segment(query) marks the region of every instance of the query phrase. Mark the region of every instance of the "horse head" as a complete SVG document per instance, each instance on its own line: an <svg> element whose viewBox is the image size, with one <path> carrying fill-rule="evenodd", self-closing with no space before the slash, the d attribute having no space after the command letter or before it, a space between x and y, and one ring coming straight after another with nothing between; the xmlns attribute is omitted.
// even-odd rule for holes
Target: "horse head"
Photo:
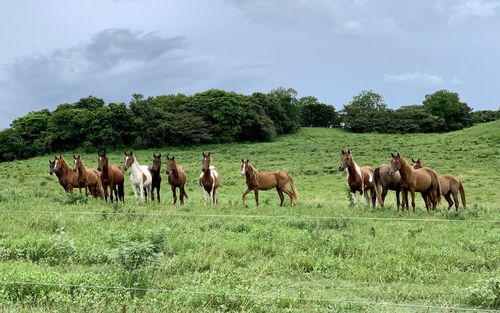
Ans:
<svg viewBox="0 0 500 313"><path fill-rule="evenodd" d="M103 168L108 166L108 159L105 152L103 153L98 153L98 157L97 162L98 160L97 170L99 171L103 171L101 170L105 169Z"/></svg>
<svg viewBox="0 0 500 313"><path fill-rule="evenodd" d="M176 166L175 156L173 156L170 158L167 154L167 163L166 161L167 167L167 172L166 170L167 175L169 175L175 170L177 165Z"/></svg>
<svg viewBox="0 0 500 313"><path fill-rule="evenodd" d="M61 170L64 160L63 161L62 156L57 157L56 155L55 157L53 169L53 172L57 173Z"/></svg>
<svg viewBox="0 0 500 313"><path fill-rule="evenodd" d="M124 168L125 172L129 167L131 167L135 160L134 159L133 153L131 150L130 153L124 152L125 156L124 157Z"/></svg>
<svg viewBox="0 0 500 313"><path fill-rule="evenodd" d="M49 174L52 175L53 175L54 171L55 172L54 168L55 162L55 160L49 160Z"/></svg>
<svg viewBox="0 0 500 313"><path fill-rule="evenodd" d="M412 163L413 168L417 170L417 169L422 168L422 161L419 160L421 159L415 159L417 160L411 159L411 161L413 164Z"/></svg>
<svg viewBox="0 0 500 313"><path fill-rule="evenodd" d="M347 152L343 150L341 152L341 158L339 167L339 171L343 171L347 168L351 166L352 166L352 155L350 150L347 150Z"/></svg>
<svg viewBox="0 0 500 313"><path fill-rule="evenodd" d="M79 154L78 156L73 156L73 161L74 159L73 166L73 170L75 173L79 169L82 164L81 158Z"/></svg>
<svg viewBox="0 0 500 313"><path fill-rule="evenodd" d="M243 159L242 160L241 158L242 164L241 168L242 166L241 175L245 177L248 172L251 165L250 166L248 158L246 161Z"/></svg>
<svg viewBox="0 0 500 313"><path fill-rule="evenodd" d="M206 155L203 151L202 156L203 156L202 163L202 172L205 172L210 169L212 158L211 159L211 154L209 151Z"/></svg>
<svg viewBox="0 0 500 313"><path fill-rule="evenodd" d="M158 156L155 154L153 154L153 164L151 168L151 171L157 172L160 171L161 167L161 154L158 155Z"/></svg>
<svg viewBox="0 0 500 313"><path fill-rule="evenodd" d="M391 158L392 157L390 165L391 165L391 169L390 172L391 176L398 171L402 170L401 169L402 163L403 161L399 153L398 152L395 156L392 152L391 154Z"/></svg>

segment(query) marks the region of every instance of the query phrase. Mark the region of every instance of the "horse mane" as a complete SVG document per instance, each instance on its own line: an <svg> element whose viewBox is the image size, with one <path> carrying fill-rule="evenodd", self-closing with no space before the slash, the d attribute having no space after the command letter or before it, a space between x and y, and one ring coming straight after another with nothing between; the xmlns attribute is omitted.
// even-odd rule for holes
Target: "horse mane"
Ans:
<svg viewBox="0 0 500 313"><path fill-rule="evenodd" d="M256 185L258 185L258 175L259 171L252 165L248 163L247 162L248 169L246 175L247 180Z"/></svg>
<svg viewBox="0 0 500 313"><path fill-rule="evenodd" d="M412 166L410 166L408 162L402 157L400 157L401 165L400 173L403 178L403 176L408 177L410 177L414 172L414 170Z"/></svg>

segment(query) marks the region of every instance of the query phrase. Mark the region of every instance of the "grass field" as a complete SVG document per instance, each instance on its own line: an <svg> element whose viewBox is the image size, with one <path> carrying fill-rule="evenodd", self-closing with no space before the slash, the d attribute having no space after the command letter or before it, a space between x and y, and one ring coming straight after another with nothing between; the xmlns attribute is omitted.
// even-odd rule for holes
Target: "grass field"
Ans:
<svg viewBox="0 0 500 313"><path fill-rule="evenodd" d="M500 120L447 134L409 135L354 134L334 129L305 129L270 143L234 144L187 147L134 152L142 164L151 164L152 153L173 154L188 174L188 199L185 206L173 206L170 189L164 175L161 204L140 204L134 200L127 173L125 187L125 205L106 203L79 195L68 197L53 176L48 175L48 161L52 156L0 164L0 303L3 311L22 312L67 311L124 312L182 311L317 312L429 312L438 311L457 312L475 308L500 309L500 193L499 189L500 151ZM396 210L393 192L389 194L385 208L350 207L345 173L338 171L341 149L350 148L358 165L374 167L390 161L390 152L399 152L406 158L418 158L441 174L450 173L460 177L465 187L469 207L457 213L447 211L444 198L437 213L426 213L422 199L417 196L417 213L401 213ZM261 205L256 208L252 193L243 207L240 198L246 186L240 174L241 158L249 159L259 170L287 170L293 177L299 193L299 204L295 207L280 207L276 191L261 192ZM202 192L196 180L201 172L201 151L211 151L222 178L218 206L204 206ZM110 153L110 162L123 164L123 151ZM88 166L96 167L96 154L81 154ZM69 161L73 152L62 155Z"/></svg>

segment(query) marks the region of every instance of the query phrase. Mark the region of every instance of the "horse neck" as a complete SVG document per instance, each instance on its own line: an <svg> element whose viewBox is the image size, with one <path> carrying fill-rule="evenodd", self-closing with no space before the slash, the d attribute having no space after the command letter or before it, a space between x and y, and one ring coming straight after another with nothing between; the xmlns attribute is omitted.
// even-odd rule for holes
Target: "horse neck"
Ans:
<svg viewBox="0 0 500 313"><path fill-rule="evenodd" d="M248 165L248 169L246 173L246 177L247 181L254 182L252 183L257 183L257 178L259 173L260 172L251 165Z"/></svg>
<svg viewBox="0 0 500 313"><path fill-rule="evenodd" d="M348 168L349 177L354 178L360 174L360 173L357 172L356 168L360 168L359 167L352 158L351 161L351 165L350 165L346 168Z"/></svg>
<svg viewBox="0 0 500 313"><path fill-rule="evenodd" d="M64 178L71 175L72 171L72 170L66 162L62 160L60 160L61 164L60 173L62 175L57 177Z"/></svg>
<svg viewBox="0 0 500 313"><path fill-rule="evenodd" d="M78 168L76 169L78 170L80 175L82 176L86 176L87 172L87 170L83 162L80 162L80 164Z"/></svg>
<svg viewBox="0 0 500 313"><path fill-rule="evenodd" d="M131 169L134 176L138 177L142 176L143 172L142 173L141 165L138 163L136 158L134 156L134 161L131 166Z"/></svg>
<svg viewBox="0 0 500 313"><path fill-rule="evenodd" d="M207 170L205 170L203 175L206 177L211 177L211 173L212 169L211 170L212 165L211 164L209 165Z"/></svg>
<svg viewBox="0 0 500 313"><path fill-rule="evenodd" d="M405 181L409 179L413 174L415 170L414 171L413 167L408 164L406 160L401 158L401 164L400 173L401 179Z"/></svg>

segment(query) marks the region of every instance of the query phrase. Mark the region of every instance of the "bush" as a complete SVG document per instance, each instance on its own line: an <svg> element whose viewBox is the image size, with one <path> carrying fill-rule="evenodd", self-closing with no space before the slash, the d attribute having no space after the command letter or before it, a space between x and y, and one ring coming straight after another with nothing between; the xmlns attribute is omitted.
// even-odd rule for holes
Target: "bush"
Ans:
<svg viewBox="0 0 500 313"><path fill-rule="evenodd" d="M468 300L471 305L478 306L483 308L492 309L500 309L500 277L496 277L488 280L483 281L475 286L468 289Z"/></svg>

